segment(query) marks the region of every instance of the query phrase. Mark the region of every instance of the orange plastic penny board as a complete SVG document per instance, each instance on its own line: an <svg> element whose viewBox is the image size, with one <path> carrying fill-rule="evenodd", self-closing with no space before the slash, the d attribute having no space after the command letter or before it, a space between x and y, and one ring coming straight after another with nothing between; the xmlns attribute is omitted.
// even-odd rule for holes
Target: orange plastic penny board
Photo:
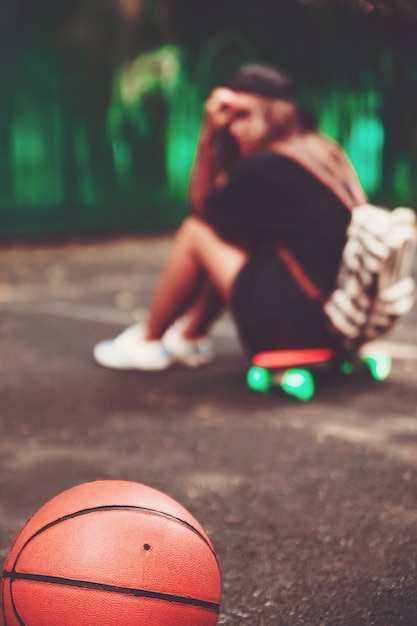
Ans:
<svg viewBox="0 0 417 626"><path fill-rule="evenodd" d="M252 366L262 367L268 369L274 369L307 365L329 361L333 359L337 356L337 352L332 349L308 349L304 350L282 350L258 353L252 357Z"/></svg>

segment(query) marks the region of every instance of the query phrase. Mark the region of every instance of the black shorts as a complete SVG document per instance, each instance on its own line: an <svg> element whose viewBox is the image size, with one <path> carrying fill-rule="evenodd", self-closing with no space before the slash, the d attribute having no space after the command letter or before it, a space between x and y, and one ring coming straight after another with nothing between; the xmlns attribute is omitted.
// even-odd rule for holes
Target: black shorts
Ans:
<svg viewBox="0 0 417 626"><path fill-rule="evenodd" d="M259 352L283 349L302 349L336 347L335 341L328 329L326 318L319 303L309 299L289 274L287 269L277 257L274 249L271 248L253 255L238 275L234 286L231 304L241 343L249 357Z"/></svg>

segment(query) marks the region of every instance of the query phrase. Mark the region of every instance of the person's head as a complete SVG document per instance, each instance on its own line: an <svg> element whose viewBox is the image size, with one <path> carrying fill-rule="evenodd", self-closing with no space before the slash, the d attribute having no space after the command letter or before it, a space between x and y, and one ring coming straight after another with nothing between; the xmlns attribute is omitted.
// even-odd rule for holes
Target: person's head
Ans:
<svg viewBox="0 0 417 626"><path fill-rule="evenodd" d="M233 74L229 77L224 86L234 91L246 93L275 100L277 99L294 102L296 91L295 83L289 76L275 68L266 65L256 64L242 66Z"/></svg>
<svg viewBox="0 0 417 626"><path fill-rule="evenodd" d="M285 136L293 131L297 125L297 108L294 102L295 92L295 85L291 78L274 68L263 65L249 65L241 67L223 86L239 95L239 105L227 128L228 132L238 145L241 156L247 156L265 149L270 142L279 137Z"/></svg>

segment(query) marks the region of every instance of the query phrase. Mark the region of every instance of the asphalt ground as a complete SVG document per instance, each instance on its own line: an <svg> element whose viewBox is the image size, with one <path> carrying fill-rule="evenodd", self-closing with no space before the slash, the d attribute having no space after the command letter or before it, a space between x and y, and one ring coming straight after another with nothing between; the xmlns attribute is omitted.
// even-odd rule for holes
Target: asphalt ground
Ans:
<svg viewBox="0 0 417 626"><path fill-rule="evenodd" d="M417 623L417 317L415 308L384 341L395 360L389 380L378 383L359 373L349 377L321 376L315 400L303 404L277 394L262 396L249 391L245 386L246 365L229 317L225 316L213 329L217 359L204 369L193 371L177 366L164 373L119 372L102 369L92 361L91 349L98 340L115 335L136 316L142 317L151 297L153 286L171 245L170 236L3 246L0 252L0 561L5 558L13 539L27 518L54 495L77 484L98 479L121 479L141 482L162 490L186 506L207 531L215 547L222 573L223 596L219 624L265 626L411 626Z"/></svg>

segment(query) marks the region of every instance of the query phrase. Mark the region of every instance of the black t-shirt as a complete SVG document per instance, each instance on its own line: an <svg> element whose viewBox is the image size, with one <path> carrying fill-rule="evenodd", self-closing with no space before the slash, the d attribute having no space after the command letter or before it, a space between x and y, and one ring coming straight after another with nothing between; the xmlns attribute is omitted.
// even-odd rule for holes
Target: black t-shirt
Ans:
<svg viewBox="0 0 417 626"><path fill-rule="evenodd" d="M254 256L261 248L282 245L290 250L309 276L321 290L328 293L334 289L336 277L346 239L346 232L351 216L350 212L335 194L325 185L301 165L292 159L274 152L242 160L232 171L225 187L212 191L205 203L205 219L225 240L243 246Z"/></svg>

